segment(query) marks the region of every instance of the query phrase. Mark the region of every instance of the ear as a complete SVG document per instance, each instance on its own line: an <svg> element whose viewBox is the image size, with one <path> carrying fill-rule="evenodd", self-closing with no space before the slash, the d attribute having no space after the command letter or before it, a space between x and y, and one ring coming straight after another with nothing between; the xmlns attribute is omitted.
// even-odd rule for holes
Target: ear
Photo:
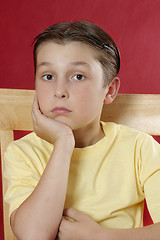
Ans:
<svg viewBox="0 0 160 240"><path fill-rule="evenodd" d="M104 104L109 104L113 102L113 101L116 97L117 96L120 85L120 79L117 77L115 77L109 85L108 87L108 91L107 92L104 100Z"/></svg>

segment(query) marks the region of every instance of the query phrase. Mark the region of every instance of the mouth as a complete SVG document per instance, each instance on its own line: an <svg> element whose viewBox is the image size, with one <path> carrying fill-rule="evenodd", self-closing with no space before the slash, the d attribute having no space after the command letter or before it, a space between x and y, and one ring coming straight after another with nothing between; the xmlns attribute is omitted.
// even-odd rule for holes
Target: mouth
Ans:
<svg viewBox="0 0 160 240"><path fill-rule="evenodd" d="M71 112L72 111L64 107L56 107L51 111L55 114L60 115L66 114Z"/></svg>

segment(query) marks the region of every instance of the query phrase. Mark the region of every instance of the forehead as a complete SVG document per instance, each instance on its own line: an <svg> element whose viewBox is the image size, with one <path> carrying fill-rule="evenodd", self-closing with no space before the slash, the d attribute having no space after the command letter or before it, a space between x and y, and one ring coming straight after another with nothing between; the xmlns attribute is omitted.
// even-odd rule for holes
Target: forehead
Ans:
<svg viewBox="0 0 160 240"><path fill-rule="evenodd" d="M96 57L97 54L96 51L86 44L79 42L70 42L63 44L56 43L52 41L50 41L42 44L39 48L37 53L36 72L42 71L48 67L53 69L57 71L67 71L73 68L80 68L85 71L86 71L91 74L95 74L99 73L99 76L103 76L103 70L101 64Z"/></svg>
<svg viewBox="0 0 160 240"><path fill-rule="evenodd" d="M61 56L71 59L76 59L74 58L80 59L93 60L97 61L98 50L97 50L90 46L84 43L76 41L72 41L64 43L58 43L51 40L50 41L44 42L39 45L36 52L37 52L37 61L38 61L44 58L48 58L61 57Z"/></svg>

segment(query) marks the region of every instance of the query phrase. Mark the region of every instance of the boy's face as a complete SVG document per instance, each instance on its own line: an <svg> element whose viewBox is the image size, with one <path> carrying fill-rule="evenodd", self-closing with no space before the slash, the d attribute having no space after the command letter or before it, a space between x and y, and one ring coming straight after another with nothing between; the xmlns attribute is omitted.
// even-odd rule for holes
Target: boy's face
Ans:
<svg viewBox="0 0 160 240"><path fill-rule="evenodd" d="M102 67L95 57L96 53L95 50L84 44L79 42L71 42L64 45L58 44L50 41L40 45L37 52L37 58L36 77L35 81L36 85L36 90L40 108L43 114L58 121L63 122L74 130L79 129L99 123L100 117L105 96L108 91L108 87L104 88L104 77Z"/></svg>

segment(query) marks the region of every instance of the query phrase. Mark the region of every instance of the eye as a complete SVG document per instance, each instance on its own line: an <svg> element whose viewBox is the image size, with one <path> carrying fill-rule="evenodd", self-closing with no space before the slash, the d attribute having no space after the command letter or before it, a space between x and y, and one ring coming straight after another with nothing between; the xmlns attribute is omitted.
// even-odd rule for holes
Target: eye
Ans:
<svg viewBox="0 0 160 240"><path fill-rule="evenodd" d="M79 81L85 79L85 76L84 76L80 74L75 74L77 75L74 75L73 79L74 77L74 79Z"/></svg>
<svg viewBox="0 0 160 240"><path fill-rule="evenodd" d="M46 80L52 80L54 78L53 75L49 74L45 74L44 76L43 74L43 79Z"/></svg>

